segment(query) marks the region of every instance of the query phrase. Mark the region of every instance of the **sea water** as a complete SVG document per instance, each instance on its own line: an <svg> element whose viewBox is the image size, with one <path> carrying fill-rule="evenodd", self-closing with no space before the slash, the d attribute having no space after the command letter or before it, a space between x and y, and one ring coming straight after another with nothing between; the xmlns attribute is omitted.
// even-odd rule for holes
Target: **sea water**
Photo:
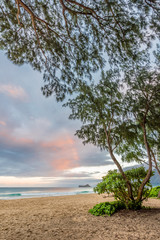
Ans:
<svg viewBox="0 0 160 240"><path fill-rule="evenodd" d="M66 187L68 188L58 187L22 187L24 188L20 187L1 187L0 190L0 199L6 200L15 199L29 198L42 197L61 196L70 195L85 194L89 193L93 193L93 189L91 188L82 187L80 188L74 188Z"/></svg>

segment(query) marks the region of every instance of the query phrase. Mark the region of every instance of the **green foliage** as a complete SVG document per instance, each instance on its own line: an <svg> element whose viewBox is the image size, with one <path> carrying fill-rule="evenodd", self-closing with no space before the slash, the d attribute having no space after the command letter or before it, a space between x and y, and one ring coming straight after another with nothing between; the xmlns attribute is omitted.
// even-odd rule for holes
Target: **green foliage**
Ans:
<svg viewBox="0 0 160 240"><path fill-rule="evenodd" d="M116 212L123 209L126 209L126 205L123 202L119 201L113 201L111 202L105 202L97 204L91 209L89 211L92 215L99 216L103 216L107 215L110 216L114 214ZM141 206L141 204L139 203L135 203L131 202L130 204L130 208L129 209L135 210L146 209L150 209L150 207Z"/></svg>
<svg viewBox="0 0 160 240"><path fill-rule="evenodd" d="M134 200L130 200L126 202L128 203L125 205L127 209L134 210L139 210L143 208L142 204L142 200L138 201Z"/></svg>
<svg viewBox="0 0 160 240"><path fill-rule="evenodd" d="M50 96L53 92L56 93L57 100L62 100L68 92L72 92L79 81L83 79L91 79L92 74L105 66L104 54L108 56L108 61L112 66L127 69L135 62L141 61L141 46L145 48L144 52L147 52L154 38L159 37L159 7L158 0L152 1L118 0L112 1L96 0L87 1L83 0L77 1L63 1L56 0L52 1L42 0L37 1L33 0L18 1L12 0L9 1L1 0L0 11L0 49L4 51L9 59L15 64L22 65L20 64L29 63L33 69L43 72L45 84L42 90L45 96ZM17 6L19 2L19 12ZM22 3L25 2L25 8Z"/></svg>
<svg viewBox="0 0 160 240"><path fill-rule="evenodd" d="M106 179L97 185L96 191L100 193L106 192L109 193L114 193L116 199L124 202L127 208L136 209L141 208L142 200L148 197L150 184L149 180L153 173L151 163L153 161L152 165L157 164L156 168L158 169L160 146L160 74L158 69L153 69L148 66L134 68L126 74L124 79L121 81L116 71L108 71L102 74L102 77L98 84L93 84L81 83L77 88L77 95L74 99L70 99L64 106L69 106L72 111L69 119L80 119L83 124L81 128L76 131L76 135L83 140L83 144L91 143L103 150L107 150L111 158L119 170L119 174L115 171L109 172ZM139 163L149 163L149 167L147 172L143 167L124 172L116 157L115 153L122 157L123 161L128 162L135 161ZM120 89L124 86L120 83L124 81L127 85L127 90L123 92Z"/></svg>
<svg viewBox="0 0 160 240"><path fill-rule="evenodd" d="M90 213L96 216L101 216L106 215L110 216L112 215L119 210L124 209L125 209L125 205L122 202L118 201L115 201L111 202L107 202L96 204L93 208L89 210L89 214Z"/></svg>
<svg viewBox="0 0 160 240"><path fill-rule="evenodd" d="M160 186L159 186L152 188L150 192L149 197L157 197L159 192L160 192Z"/></svg>
<svg viewBox="0 0 160 240"><path fill-rule="evenodd" d="M68 106L72 109L72 113L69 118L72 119L79 119L82 121L83 125L80 130L77 130L76 133L77 136L82 139L84 144L91 143L95 145L101 149L108 149L107 141L104 129L104 123L108 123L108 125L113 125L111 133L110 131L110 136L112 140L113 145L117 145L120 140L121 136L121 132L123 132L124 128L122 125L121 117L123 113L122 111L123 105L123 95L119 90L120 84L118 79L119 75L116 71L110 71L112 70L106 72L106 74L103 73L101 79L98 84L94 85L94 84L89 85L82 83L78 86L76 90L79 95L73 99L69 100L64 106ZM114 115L114 118L111 116Z"/></svg>
<svg viewBox="0 0 160 240"><path fill-rule="evenodd" d="M126 208L133 209L140 209L141 207L142 201L137 202L136 199L138 192L138 190L141 184L147 173L143 166L138 168L134 168L130 170L125 171L125 174L127 178L131 183L133 194L134 200L129 199L127 186L125 181L121 174L116 171L118 170L113 170L109 171L107 175L103 177L103 181L97 184L97 186L93 190L99 194L106 193L110 193L114 194L115 199L125 204ZM151 185L149 181L144 188L143 191L143 199L145 199L149 197L149 196Z"/></svg>
<svg viewBox="0 0 160 240"><path fill-rule="evenodd" d="M98 84L90 84L80 83L76 90L77 95L74 99L70 99L64 106L68 106L71 108L72 112L69 118L74 120L77 119L81 120L83 124L81 128L76 131L76 135L83 140L84 144L89 143L93 144L102 149L108 150L108 145L104 126L109 134L112 143L112 147L116 153L122 157L122 161L129 162L135 161L139 163L144 162L148 157L145 144L144 143L144 134L142 126L142 122L145 122L146 128L147 140L154 154L160 153L160 104L160 72L147 66L143 68L134 69L128 72L123 80L127 85L128 89L126 93L122 94L121 87L121 83L119 75L116 71L108 71L102 75L101 79Z"/></svg>
<svg viewBox="0 0 160 240"><path fill-rule="evenodd" d="M117 153L122 156L122 160L129 162L134 160L139 163L144 161L148 156L147 155L146 148L144 144L144 131L142 125L146 127L147 140L151 150L152 157L156 155L157 165L160 159L159 155L160 151L160 123L159 119L160 117L160 74L159 69L154 69L148 66L142 67L144 68L138 67L137 69L133 69L127 73L124 79L127 85L128 89L125 95L124 100L124 113L128 118L125 119L125 123L126 131L122 132L124 141L121 142L116 150Z"/></svg>

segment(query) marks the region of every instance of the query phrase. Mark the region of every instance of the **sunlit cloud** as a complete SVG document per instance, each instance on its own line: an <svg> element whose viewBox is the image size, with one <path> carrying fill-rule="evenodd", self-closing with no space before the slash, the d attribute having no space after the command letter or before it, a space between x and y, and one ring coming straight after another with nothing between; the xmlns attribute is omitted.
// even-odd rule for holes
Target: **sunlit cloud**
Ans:
<svg viewBox="0 0 160 240"><path fill-rule="evenodd" d="M53 169L60 170L60 171L64 171L64 170L72 168L74 165L73 159L59 158L61 159L57 159L53 160L52 165L53 165Z"/></svg>
<svg viewBox="0 0 160 240"><path fill-rule="evenodd" d="M2 121L0 121L0 125L6 126L6 122Z"/></svg>
<svg viewBox="0 0 160 240"><path fill-rule="evenodd" d="M78 167L79 165L79 156L77 147L73 139L68 135L65 138L63 135L60 137L57 138L59 139L55 139L51 141L47 141L42 143L42 146L45 150L46 148L50 151L53 150L53 151L55 150L53 157L52 161L51 159L51 164L53 168L59 171L63 171L67 169L70 169L74 167Z"/></svg>
<svg viewBox="0 0 160 240"><path fill-rule="evenodd" d="M72 148L70 152L70 153L65 152L65 153L62 154L67 156L64 156L66 157L55 159L53 160L52 163L53 168L60 171L64 171L65 170L74 168L79 166L79 162L78 161L79 159L76 155L76 158L72 152ZM59 155L61 155L60 153Z"/></svg>
<svg viewBox="0 0 160 240"><path fill-rule="evenodd" d="M49 141L45 141L42 139L40 137L38 141L31 137L35 135L33 131L29 138L21 135L21 133L19 137L15 132L7 129L3 129L5 130L0 131L0 143L2 147L0 150L1 157L3 156L4 159L7 159L2 163L6 165L6 168L0 169L0 174L9 174L14 168L14 174L19 175L21 170L24 175L24 171L21 169L25 169L28 164L28 169L25 170L25 174L33 174L38 175L42 174L47 176L49 174L57 175L57 171L60 174L67 169L75 168L79 166L79 155L77 147L73 139L68 134L65 136L60 134L59 136L54 137ZM12 166L12 168L9 167Z"/></svg>
<svg viewBox="0 0 160 240"><path fill-rule="evenodd" d="M23 137L14 136L13 133L10 132L10 130L2 130L4 131L0 131L0 140L4 142L5 143L7 144L5 145L12 146L26 146L31 145L33 144L33 140L30 138L23 138L25 137L21 138Z"/></svg>
<svg viewBox="0 0 160 240"><path fill-rule="evenodd" d="M18 86L16 86L8 84L0 84L0 92L7 95L7 96L11 96L10 97L23 100L27 98L27 95L22 87Z"/></svg>
<svg viewBox="0 0 160 240"><path fill-rule="evenodd" d="M0 187L9 187L7 186L13 187L17 187L15 186L21 187L25 187L25 186L29 187L33 187L37 186L38 187L45 186L50 183L54 184L55 180L56 181L58 180L55 178L47 179L39 177L29 177L27 178L23 177L19 178L14 176L10 176L6 177L0 176Z"/></svg>

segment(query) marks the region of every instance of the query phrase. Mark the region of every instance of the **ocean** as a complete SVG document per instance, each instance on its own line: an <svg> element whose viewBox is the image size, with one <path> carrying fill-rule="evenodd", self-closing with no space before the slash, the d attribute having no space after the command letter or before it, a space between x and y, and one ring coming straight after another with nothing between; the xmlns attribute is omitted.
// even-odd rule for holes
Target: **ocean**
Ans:
<svg viewBox="0 0 160 240"><path fill-rule="evenodd" d="M55 196L62 196L71 195L84 194L93 193L93 188L89 187L90 188L84 187L77 188L65 187L66 188L61 187L57 188L59 187L0 187L0 199L3 200L19 199L26 198L48 197Z"/></svg>

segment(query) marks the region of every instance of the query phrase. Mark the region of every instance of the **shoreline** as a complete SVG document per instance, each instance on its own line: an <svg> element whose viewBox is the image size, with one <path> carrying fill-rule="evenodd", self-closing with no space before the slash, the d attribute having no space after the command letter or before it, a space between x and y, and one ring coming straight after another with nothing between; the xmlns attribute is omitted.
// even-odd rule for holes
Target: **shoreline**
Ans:
<svg viewBox="0 0 160 240"><path fill-rule="evenodd" d="M33 200L42 199L46 199L44 198L49 199L49 198L53 199L51 198L69 197L83 195L99 195L96 193L81 193L79 194L73 194L54 196L56 195L52 196L39 196L29 197L17 198L5 199L1 199L0 197L0 202L2 201L6 202L7 201L13 201L13 200L15 201L18 200L16 201L25 200L35 199ZM104 198L106 198L105 196Z"/></svg>
<svg viewBox="0 0 160 240"><path fill-rule="evenodd" d="M135 211L123 210L114 214L113 216L97 217L90 214L88 210L98 203L108 201L114 201L113 197L108 197L103 198L103 196L94 193L92 194L84 194L65 196L60 196L22 199L6 200L0 200L0 240L39 240L43 239L50 240L117 240L146 240L160 239L160 231L159 227L160 223L160 199L150 199L143 204L146 206L150 206L152 210L145 210Z"/></svg>
<svg viewBox="0 0 160 240"><path fill-rule="evenodd" d="M84 194L89 194L94 193L93 188L68 188L53 188L55 187L47 188L37 188L33 187L35 188L4 188L0 188L0 200L9 200L34 198L47 197L62 196L66 196Z"/></svg>

